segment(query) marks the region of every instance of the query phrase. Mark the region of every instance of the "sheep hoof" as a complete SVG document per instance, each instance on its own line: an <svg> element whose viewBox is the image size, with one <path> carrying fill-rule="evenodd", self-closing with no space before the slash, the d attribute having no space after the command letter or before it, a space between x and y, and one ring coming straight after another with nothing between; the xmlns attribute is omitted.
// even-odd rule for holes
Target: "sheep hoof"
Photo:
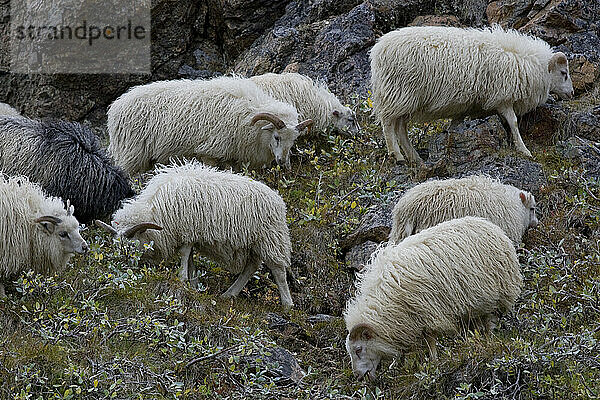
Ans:
<svg viewBox="0 0 600 400"><path fill-rule="evenodd" d="M525 149L521 149L520 152L524 155L528 157L533 158L532 154L528 149L524 148Z"/></svg>
<svg viewBox="0 0 600 400"><path fill-rule="evenodd" d="M229 292L225 292L219 296L221 297L219 298L226 299L230 299L234 297L235 297L235 295Z"/></svg>

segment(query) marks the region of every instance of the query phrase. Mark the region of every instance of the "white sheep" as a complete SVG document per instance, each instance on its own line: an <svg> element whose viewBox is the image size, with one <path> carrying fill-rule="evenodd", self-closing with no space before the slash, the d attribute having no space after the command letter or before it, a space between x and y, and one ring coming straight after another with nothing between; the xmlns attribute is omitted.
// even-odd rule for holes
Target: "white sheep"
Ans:
<svg viewBox="0 0 600 400"><path fill-rule="evenodd" d="M399 199L392 212L392 228L390 234L390 241L397 244L408 236L448 220L469 216L474 216L486 218L501 228L516 246L520 245L522 237L528 228L537 227L536 206L535 197L530 193L500 182L487 176L477 175L458 179L434 180L423 183L410 189Z"/></svg>
<svg viewBox="0 0 600 400"><path fill-rule="evenodd" d="M303 119L312 119L317 130L324 130L331 125L340 130L353 130L357 128L354 112L349 108L341 104L337 97L331 93L325 84L320 82L315 82L309 77L296 73L266 73L266 74L254 76L250 78L265 92L276 99L294 105Z"/></svg>
<svg viewBox="0 0 600 400"><path fill-rule="evenodd" d="M299 123L296 109L291 105L276 100L266 94L252 81L234 75L210 80L181 80L161 81L134 87L114 101L108 111L108 129L110 141L108 149L117 163L130 174L146 171L157 163L168 163L171 157L196 157L210 164L229 164L238 166L248 162L251 168L259 168L275 160L289 168L289 152L300 131L312 124L310 120Z"/></svg>
<svg viewBox="0 0 600 400"><path fill-rule="evenodd" d="M8 104L0 102L0 116L15 116L20 117L21 115L17 110Z"/></svg>
<svg viewBox="0 0 600 400"><path fill-rule="evenodd" d="M154 242L152 258L159 261L177 254L181 257L180 277L184 281L189 281L194 288L198 283L193 262L193 248L206 257L215 261L231 272L240 274L236 280L222 296L226 297L237 296L263 261L271 271L279 290L282 304L287 308L293 305L286 279L286 273L290 266L291 244L286 218L286 206L281 197L267 186L250 178L229 172L222 172L194 161L183 164L157 168L154 175L139 195L133 199L125 201L122 208L113 215L114 228L98 223L116 234L129 238L135 238L144 243Z"/></svg>
<svg viewBox="0 0 600 400"><path fill-rule="evenodd" d="M543 40L511 30L504 30L498 26L481 29L428 26L403 28L383 35L370 52L373 108L381 122L388 150L399 161L403 160L400 147L411 163L422 165L423 161L410 143L407 134L407 123L412 122L424 122L442 118L453 118L453 123L468 115L478 117L498 113L508 122L517 150L526 155L532 156L520 137L516 116L524 114L546 101L551 91L563 98L572 97L573 89L566 56L562 52L552 53L550 46Z"/></svg>
<svg viewBox="0 0 600 400"><path fill-rule="evenodd" d="M79 233L79 223L73 215L74 208L67 203L67 210L60 198L46 196L39 185L29 182L26 177L8 177L0 174L0 244L0 258L2 262L0 268L0 277L5 280L30 269L45 274L62 269L74 253L83 253L88 250L88 246ZM5 296L4 284L0 283L0 298Z"/></svg>
<svg viewBox="0 0 600 400"><path fill-rule="evenodd" d="M356 296L348 302L344 315L348 333L346 346L351 358L353 371L358 378L375 378L378 365L383 358L396 357L425 344L429 347L432 359L437 357L436 338L444 335L455 334L468 327L482 325L490 331L497 321L497 313L504 313L510 309L520 294L522 282L516 251L511 242L501 229L487 220L476 217L465 217L444 222L408 238L398 244L381 248L373 256L369 264L361 273Z"/></svg>

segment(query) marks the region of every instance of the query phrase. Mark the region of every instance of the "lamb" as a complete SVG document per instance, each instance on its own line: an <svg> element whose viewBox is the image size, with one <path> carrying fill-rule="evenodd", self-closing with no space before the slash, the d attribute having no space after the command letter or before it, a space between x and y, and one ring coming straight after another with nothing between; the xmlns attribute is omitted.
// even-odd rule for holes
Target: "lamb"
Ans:
<svg viewBox="0 0 600 400"><path fill-rule="evenodd" d="M22 115L14 108L8 104L0 102L0 116L11 116L18 117Z"/></svg>
<svg viewBox="0 0 600 400"><path fill-rule="evenodd" d="M249 78L254 82L265 92L276 99L293 105L302 117L312 119L317 130L323 131L332 124L337 130L345 130L356 131L357 127L354 113L350 108L343 106L335 95L331 93L324 83L316 83L309 77L296 73L267 73Z"/></svg>
<svg viewBox="0 0 600 400"><path fill-rule="evenodd" d="M408 238L399 244L383 247L374 254L368 266L361 272L356 297L348 302L344 315L347 329L346 348L350 355L354 374L361 380L364 376L375 379L377 366L383 358L396 357L427 343L432 360L437 357L436 338L443 335L456 334L464 328L483 325L488 331L494 328L498 313L503 313L512 308L521 291L522 279L515 249L509 239L500 228L487 220L476 217L465 217L444 222Z"/></svg>
<svg viewBox="0 0 600 400"><path fill-rule="evenodd" d="M501 228L515 245L519 245L523 236L527 229L537 226L536 207L535 197L530 193L509 185L505 185L498 181L487 176L478 175L458 179L436 180L429 181L416 186L409 190L399 199L392 212L392 228L390 234L390 241L397 244L408 236L448 220L468 216L476 216L486 218Z"/></svg>
<svg viewBox="0 0 600 400"><path fill-rule="evenodd" d="M193 248L206 257L215 261L231 272L240 274L237 279L222 296L227 297L237 296L263 262L269 267L279 289L282 304L287 308L293 305L286 279L286 272L290 268L291 244L286 219L286 206L281 197L265 185L249 178L229 172L221 172L212 167L205 166L195 160L187 163L168 166L159 166L145 188L136 198L126 201L121 209L115 212L112 224L116 229L100 222L98 223L115 234L128 238L135 238L144 243L154 242L154 251L150 256L157 261L168 258L177 253L181 258L180 278L184 281L189 281L194 288L198 284L193 259Z"/></svg>
<svg viewBox="0 0 600 400"><path fill-rule="evenodd" d="M553 53L547 43L540 39L525 35L514 30L504 30L498 26L481 29L469 29L430 26L426 27L407 27L383 35L370 52L373 109L381 121L388 150L399 161L403 160L398 141L409 162L423 166L423 161L410 143L407 134L407 124L412 121L417 123L443 118L462 119L465 115L479 117L499 113L509 125L517 150L527 156L532 157L522 140L517 126L517 117L533 109L547 100L551 91L564 99L574 95L566 57L562 52Z"/></svg>
<svg viewBox="0 0 600 400"><path fill-rule="evenodd" d="M237 166L248 163L251 168L259 168L274 161L290 168L289 152L300 132L312 124L311 119L298 123L298 114L293 106L276 100L266 94L252 81L236 76L227 76L208 80L182 80L160 81L132 88L113 102L108 111L109 151L119 165L132 175L149 169L156 163L168 163L172 157L197 158L211 165L226 164Z"/></svg>
<svg viewBox="0 0 600 400"><path fill-rule="evenodd" d="M5 280L30 268L39 273L48 274L63 268L74 253L85 253L89 247L79 233L79 223L73 215L74 207L67 202L66 210L61 199L54 197L47 197L39 185L31 182L25 177L11 177L1 174L0 179L0 240L0 258L2 262L0 268L0 277ZM0 282L0 297L5 297L4 285Z"/></svg>
<svg viewBox="0 0 600 400"><path fill-rule="evenodd" d="M0 170L10 175L26 175L30 180L40 184L49 195L69 199L75 207L75 216L81 223L87 223L93 219L106 217L119 207L120 201L135 194L130 185L128 178L122 170L116 166L100 145L93 132L89 129L77 123L61 121L38 121L25 118L3 117L0 121Z"/></svg>

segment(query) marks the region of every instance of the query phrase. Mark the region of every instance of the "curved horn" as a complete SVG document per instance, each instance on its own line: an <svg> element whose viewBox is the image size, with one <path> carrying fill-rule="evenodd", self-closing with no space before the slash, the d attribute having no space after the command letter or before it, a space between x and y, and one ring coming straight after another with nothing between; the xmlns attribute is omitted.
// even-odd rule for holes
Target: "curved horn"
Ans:
<svg viewBox="0 0 600 400"><path fill-rule="evenodd" d="M116 236L118 233L116 229L100 220L94 220L95 225L98 227L99 227Z"/></svg>
<svg viewBox="0 0 600 400"><path fill-rule="evenodd" d="M312 127L313 123L313 120L311 119L307 119L307 120L300 122L297 126L296 124L296 129L299 131L301 131L306 128L308 127Z"/></svg>
<svg viewBox="0 0 600 400"><path fill-rule="evenodd" d="M54 224L55 226L63 221L59 218L52 216L46 215L48 216L43 216L38 218L33 221L37 223L44 222L49 222Z"/></svg>
<svg viewBox="0 0 600 400"><path fill-rule="evenodd" d="M126 230L123 234L124 237L128 238L132 238L136 233L150 229L159 230L160 230L164 229L160 226L153 223L140 223Z"/></svg>
<svg viewBox="0 0 600 400"><path fill-rule="evenodd" d="M269 113L265 112L263 113L259 113L254 116L251 121L251 125L254 125L257 121L261 120L265 120L271 122L277 129L281 129L285 127L285 123L278 117L276 115Z"/></svg>

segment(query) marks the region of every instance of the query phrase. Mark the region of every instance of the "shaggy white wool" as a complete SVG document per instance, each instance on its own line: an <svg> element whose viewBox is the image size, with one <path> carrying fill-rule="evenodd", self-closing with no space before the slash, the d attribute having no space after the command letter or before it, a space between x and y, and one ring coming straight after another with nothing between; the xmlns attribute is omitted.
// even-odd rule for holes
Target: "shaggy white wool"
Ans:
<svg viewBox="0 0 600 400"><path fill-rule="evenodd" d="M0 116L21 116L21 115L16 109L9 105L5 103L0 103Z"/></svg>
<svg viewBox="0 0 600 400"><path fill-rule="evenodd" d="M134 234L136 238L145 243L154 242L154 259L159 260L170 257L177 252L182 256L182 270L189 269L180 275L186 279L194 274L193 262L187 263L188 252L194 248L201 254L215 261L231 272L241 274L224 296L236 296L263 261L272 272L280 292L282 302L286 307L293 305L286 279L286 271L290 268L291 244L286 218L286 207L282 198L267 186L250 178L229 172L223 172L193 161L180 165L160 166L141 193L133 199L126 201L113 217L113 226L121 233L136 225L149 222L161 226L163 230L148 230Z"/></svg>
<svg viewBox="0 0 600 400"><path fill-rule="evenodd" d="M195 243L200 251L223 263L228 270L234 273L240 273L245 264L245 259L240 254L252 249L266 264L280 265L286 268L290 266L291 245L286 219L286 207L282 197L262 183L240 175L205 166L197 162L189 162L181 165L160 166L139 195L124 202L122 208L113 215L117 230L125 230L139 223L151 222L163 227L163 231L149 230L142 234L153 241L157 260L171 257L179 246L186 243Z"/></svg>
<svg viewBox="0 0 600 400"><path fill-rule="evenodd" d="M65 252L64 242L56 233L60 231L65 231L69 234L73 244L88 247L79 234L79 223L73 216L68 214L61 199L54 197L46 197L39 185L29 182L26 177L8 177L0 174L0 238L0 258L2 262L0 268L0 275L3 279L31 268L37 272L46 274L63 268L74 252ZM42 225L33 221L42 216L51 216L59 218L63 221L55 226L54 233L49 233Z"/></svg>
<svg viewBox="0 0 600 400"><path fill-rule="evenodd" d="M469 216L474 216L486 218L501 228L516 246L520 243L523 235L528 228L537 225L537 219L535 215L535 199L529 192L521 190L511 185L505 185L498 181L487 176L471 176L459 179L434 180L423 183L410 189L399 199L392 212L392 227L389 240L394 243L398 243L408 236L448 220ZM525 203L521 198L521 192L525 199Z"/></svg>
<svg viewBox="0 0 600 400"><path fill-rule="evenodd" d="M108 111L108 129L110 140L109 150L116 162L131 174L148 170L156 163L168 163L171 157L195 157L212 163L217 162L237 165L248 162L252 168L259 168L275 159L270 146L275 132L279 134L285 163L289 155L289 151L299 133L295 128L298 123L298 114L293 106L276 100L266 94L252 81L235 76L227 76L209 80L183 80L161 81L134 87L114 101ZM269 123L263 120L251 125L251 120L256 114L265 112L277 115L287 126L281 129L264 130Z"/></svg>
<svg viewBox="0 0 600 400"><path fill-rule="evenodd" d="M354 114L351 109L342 105L338 98L330 92L327 86L321 82L315 82L309 77L296 73L266 73L266 74L254 76L250 78L264 91L276 99L294 105L302 119L313 119L315 129L324 130L332 124L339 129L347 128L351 130L354 126ZM338 115L333 114L336 110Z"/></svg>
<svg viewBox="0 0 600 400"><path fill-rule="evenodd" d="M407 122L422 122L443 118L461 118L467 115L478 116L500 113L509 123L517 149L525 154L531 155L522 142L516 124L516 115L524 114L547 100L550 91L554 91L563 96L570 96L573 90L568 71L568 64L564 54L559 67L551 61L553 54L548 44L540 39L511 30L503 30L500 26L482 29L466 29L450 27L407 27L385 34L370 51L372 94L374 111L381 120L389 151L402 159L395 135L397 135L403 150L412 162L423 162L407 140L406 127Z"/></svg>
<svg viewBox="0 0 600 400"><path fill-rule="evenodd" d="M426 335L437 336L456 333L468 322L498 312L505 312L513 306L521 291L522 279L515 250L511 242L498 226L482 218L466 217L445 222L416 234L395 245L390 245L381 249L374 254L369 265L360 273L356 297L348 302L344 315L346 326L349 332L358 324L366 324L371 327L390 356L390 346L398 353L409 350L422 344Z"/></svg>

